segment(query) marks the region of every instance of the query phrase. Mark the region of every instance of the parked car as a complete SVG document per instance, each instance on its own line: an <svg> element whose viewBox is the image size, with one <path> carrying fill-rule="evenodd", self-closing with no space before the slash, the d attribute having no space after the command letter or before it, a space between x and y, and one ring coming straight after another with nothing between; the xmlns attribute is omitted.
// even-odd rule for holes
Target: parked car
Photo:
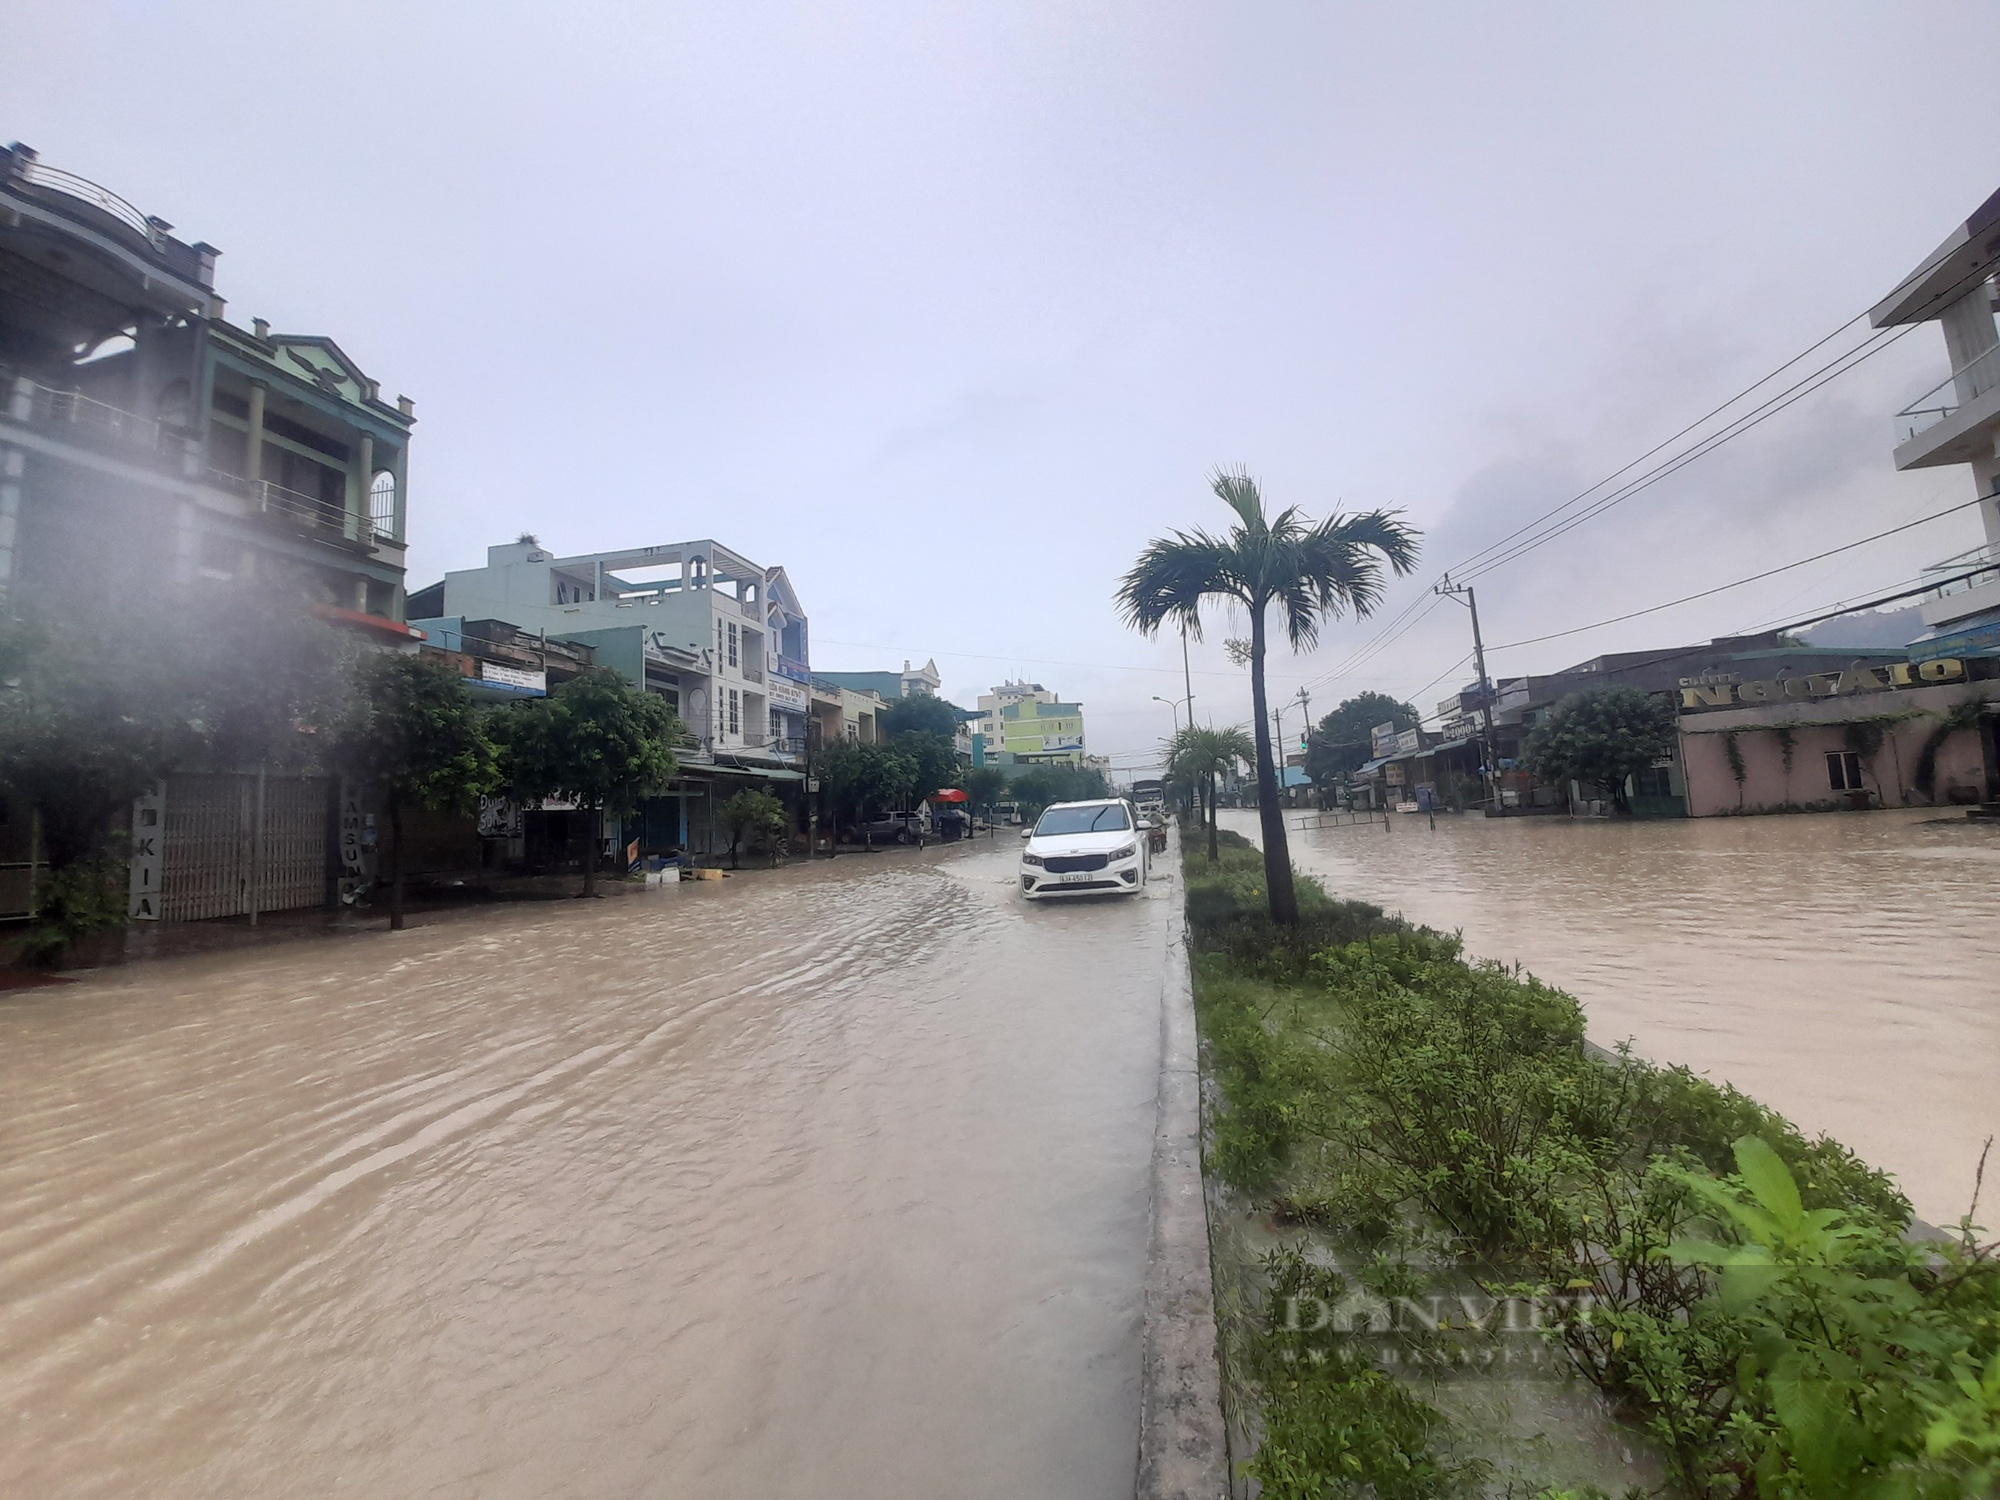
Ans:
<svg viewBox="0 0 2000 1500"><path fill-rule="evenodd" d="M907 845L922 842L930 836L929 824L924 814L917 812L891 812L877 815L849 830L851 841L868 845L890 843Z"/></svg>
<svg viewBox="0 0 2000 1500"><path fill-rule="evenodd" d="M1033 827L1024 831L1020 868L1021 891L1026 899L1104 893L1131 894L1142 889L1149 875L1149 842L1130 803L1122 799L1054 804L1045 809Z"/></svg>

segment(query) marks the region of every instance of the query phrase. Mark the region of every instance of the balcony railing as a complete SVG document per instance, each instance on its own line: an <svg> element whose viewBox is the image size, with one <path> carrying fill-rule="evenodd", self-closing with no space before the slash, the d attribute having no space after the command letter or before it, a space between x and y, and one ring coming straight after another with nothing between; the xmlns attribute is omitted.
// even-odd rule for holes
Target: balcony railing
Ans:
<svg viewBox="0 0 2000 1500"><path fill-rule="evenodd" d="M4 411L16 420L45 431L66 442L127 457L138 456L163 458L178 464L190 450L192 440L181 428L140 416L74 390L49 386L0 367L0 388L4 388Z"/></svg>
<svg viewBox="0 0 2000 1500"><path fill-rule="evenodd" d="M68 172L30 160L18 167L22 179L29 184L55 190L88 204L135 231L157 249L165 242L165 228L158 221L144 214L126 200L100 185Z"/></svg>
<svg viewBox="0 0 2000 1500"><path fill-rule="evenodd" d="M350 515L344 503L331 501L264 480L251 480L212 468L206 472L209 482L246 500L255 512L316 534L342 537L367 543L376 538L394 541L394 513L373 518L357 527L350 526Z"/></svg>
<svg viewBox="0 0 2000 1500"><path fill-rule="evenodd" d="M741 667L741 675L745 681L761 684L765 681L762 669L745 661Z"/></svg>
<svg viewBox="0 0 2000 1500"><path fill-rule="evenodd" d="M1895 419L1897 444L1906 442L1948 418L1966 402L2000 385L2000 346L1995 346L1971 361L1898 413Z"/></svg>
<svg viewBox="0 0 2000 1500"><path fill-rule="evenodd" d="M1951 580L1938 585L1928 597L1938 599L1984 587L2000 579L2000 549L1991 544L1985 544L1926 567L1923 571L1924 578L1941 577ZM1993 568L1981 570L1981 563L1993 563Z"/></svg>

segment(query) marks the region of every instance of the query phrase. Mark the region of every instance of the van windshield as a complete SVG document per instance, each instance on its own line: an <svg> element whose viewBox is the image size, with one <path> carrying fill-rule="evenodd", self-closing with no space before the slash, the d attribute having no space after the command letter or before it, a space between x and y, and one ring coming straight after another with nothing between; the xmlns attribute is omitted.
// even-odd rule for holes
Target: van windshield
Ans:
<svg viewBox="0 0 2000 1500"><path fill-rule="evenodd" d="M1036 836L1064 835L1127 830L1131 825L1123 803L1109 803L1101 805L1052 808L1044 812L1035 829Z"/></svg>

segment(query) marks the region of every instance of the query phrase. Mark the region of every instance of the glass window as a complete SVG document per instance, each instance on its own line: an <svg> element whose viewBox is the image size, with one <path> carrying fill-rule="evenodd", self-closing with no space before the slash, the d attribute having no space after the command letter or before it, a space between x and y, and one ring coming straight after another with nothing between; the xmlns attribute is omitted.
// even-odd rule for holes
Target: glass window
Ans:
<svg viewBox="0 0 2000 1500"><path fill-rule="evenodd" d="M1108 803L1054 808L1044 812L1035 829L1036 836L1063 835L1128 830L1132 827L1123 803Z"/></svg>
<svg viewBox="0 0 2000 1500"><path fill-rule="evenodd" d="M1848 751L1844 752L1830 752L1826 754L1830 787L1834 791L1856 791L1864 789L1861 776L1860 757L1857 752Z"/></svg>
<svg viewBox="0 0 2000 1500"><path fill-rule="evenodd" d="M739 662L739 630L735 622L730 622L727 628L727 661L730 666L737 666Z"/></svg>
<svg viewBox="0 0 2000 1500"><path fill-rule="evenodd" d="M740 733L740 695L737 689L732 688L728 692L728 732L733 735Z"/></svg>

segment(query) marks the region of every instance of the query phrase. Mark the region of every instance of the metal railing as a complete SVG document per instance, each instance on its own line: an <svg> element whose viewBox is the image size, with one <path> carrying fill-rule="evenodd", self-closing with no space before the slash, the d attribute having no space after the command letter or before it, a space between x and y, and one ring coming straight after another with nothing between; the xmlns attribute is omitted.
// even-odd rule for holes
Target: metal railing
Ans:
<svg viewBox="0 0 2000 1500"><path fill-rule="evenodd" d="M762 669L751 665L746 660L740 668L742 677L745 681L761 684L765 681Z"/></svg>
<svg viewBox="0 0 2000 1500"><path fill-rule="evenodd" d="M163 457L178 461L187 451L192 440L183 430L136 414L71 389L49 386L0 367L0 387L4 387L4 411L11 417L85 447Z"/></svg>
<svg viewBox="0 0 2000 1500"><path fill-rule="evenodd" d="M160 222L146 215L120 196L98 184L69 172L31 160L19 165L19 174L22 180L31 185L49 188L86 203L140 234L156 249L162 248L166 239L165 228Z"/></svg>
<svg viewBox="0 0 2000 1500"><path fill-rule="evenodd" d="M1937 586L1928 597L1939 599L1984 587L2000 579L2000 550L1991 544L1984 544L1925 567L1922 576L1953 575L1950 580ZM1963 576L1987 560L1995 564L1994 568Z"/></svg>
<svg viewBox="0 0 2000 1500"><path fill-rule="evenodd" d="M1967 402L2000 386L2000 346L1996 346L1973 359L1897 414L1895 420L1897 444L1906 442L1948 418Z"/></svg>

